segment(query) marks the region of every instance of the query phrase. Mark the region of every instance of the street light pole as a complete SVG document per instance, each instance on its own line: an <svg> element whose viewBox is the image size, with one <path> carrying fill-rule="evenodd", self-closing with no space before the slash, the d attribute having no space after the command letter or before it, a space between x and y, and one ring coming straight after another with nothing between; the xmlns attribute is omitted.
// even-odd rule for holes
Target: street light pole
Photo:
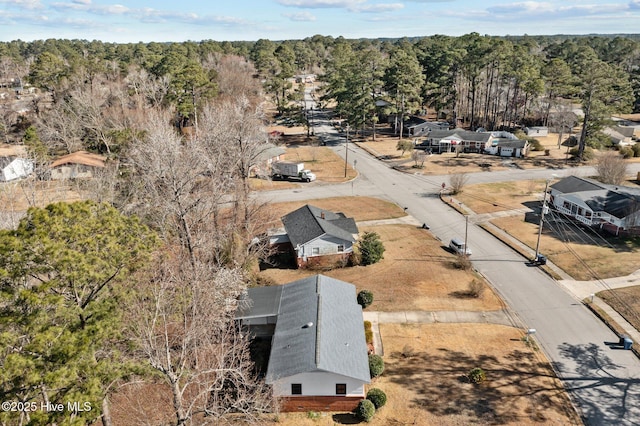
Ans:
<svg viewBox="0 0 640 426"><path fill-rule="evenodd" d="M548 186L551 179L547 179L546 181L544 193L542 209L540 219L538 234L535 252L534 262L538 260L541 235L542 231L544 218L546 211L547 207L546 203Z"/></svg>
<svg viewBox="0 0 640 426"><path fill-rule="evenodd" d="M344 174L345 179L347 176L348 153L349 133L349 125L347 122L346 130L346 134L345 153L345 157Z"/></svg>

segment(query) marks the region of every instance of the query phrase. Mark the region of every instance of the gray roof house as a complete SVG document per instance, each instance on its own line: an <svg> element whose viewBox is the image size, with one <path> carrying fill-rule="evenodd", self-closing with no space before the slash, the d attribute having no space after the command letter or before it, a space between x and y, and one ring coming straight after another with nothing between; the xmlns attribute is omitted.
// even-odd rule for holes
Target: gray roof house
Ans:
<svg viewBox="0 0 640 426"><path fill-rule="evenodd" d="M342 213L334 213L308 204L282 217L284 227L297 259L297 265L301 267L322 262L335 262L348 259L353 252L353 244L357 241L358 229L354 219L348 218Z"/></svg>
<svg viewBox="0 0 640 426"><path fill-rule="evenodd" d="M285 398L281 401L283 411L307 411L311 409L334 411L354 408L365 395L364 385L370 382L367 347L364 334L362 309L357 303L356 289L354 285L322 275L315 275L280 286L250 288L236 315L244 326L253 327L275 324L265 382L272 386L274 396Z"/></svg>
<svg viewBox="0 0 640 426"><path fill-rule="evenodd" d="M597 226L617 235L623 233L640 234L640 189L616 185L609 185L590 179L573 176L569 176L550 186L550 201L553 207L562 213L590 226Z"/></svg>

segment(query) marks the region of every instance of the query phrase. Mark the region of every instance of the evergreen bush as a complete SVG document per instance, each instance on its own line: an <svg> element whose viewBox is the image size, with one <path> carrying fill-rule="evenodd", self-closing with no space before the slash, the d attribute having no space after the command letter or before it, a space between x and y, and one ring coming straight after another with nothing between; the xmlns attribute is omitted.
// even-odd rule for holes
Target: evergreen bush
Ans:
<svg viewBox="0 0 640 426"><path fill-rule="evenodd" d="M363 310L364 309L371 305L374 299L373 294L370 290L368 290L364 289L359 292L357 296L357 303L362 306Z"/></svg>
<svg viewBox="0 0 640 426"><path fill-rule="evenodd" d="M369 361L370 374L372 378L380 376L384 370L384 362L381 356L373 354L371 354L368 359Z"/></svg>
<svg viewBox="0 0 640 426"><path fill-rule="evenodd" d="M383 254L385 250L384 246L378 234L374 232L365 232L359 243L360 261L363 266L374 264L383 259Z"/></svg>
<svg viewBox="0 0 640 426"><path fill-rule="evenodd" d="M376 410L382 407L386 404L387 398L385 392L380 389L376 388L371 388L367 393L366 399L370 400L375 406Z"/></svg>
<svg viewBox="0 0 640 426"><path fill-rule="evenodd" d="M361 400L356 408L355 413L356 417L362 421L369 422L371 421L375 414L375 406L371 401L367 399Z"/></svg>

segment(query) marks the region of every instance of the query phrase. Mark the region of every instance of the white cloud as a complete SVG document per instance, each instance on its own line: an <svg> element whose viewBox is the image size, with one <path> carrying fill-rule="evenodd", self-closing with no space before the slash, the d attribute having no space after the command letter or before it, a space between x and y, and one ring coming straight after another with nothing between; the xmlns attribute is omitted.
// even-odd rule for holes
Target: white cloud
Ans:
<svg viewBox="0 0 640 426"><path fill-rule="evenodd" d="M91 0L72 0L72 3L80 4L85 5L89 5L91 4Z"/></svg>
<svg viewBox="0 0 640 426"><path fill-rule="evenodd" d="M5 4L10 6L14 6L19 8L30 9L40 9L43 7L40 0L0 0L0 4Z"/></svg>
<svg viewBox="0 0 640 426"><path fill-rule="evenodd" d="M315 9L324 8L352 8L360 4L366 3L366 0L278 0L278 3L284 6L303 8Z"/></svg>
<svg viewBox="0 0 640 426"><path fill-rule="evenodd" d="M284 14L282 15L288 18L292 21L301 22L312 22L316 20L316 17L312 14L308 12L301 12L297 13L289 14Z"/></svg>
<svg viewBox="0 0 640 426"><path fill-rule="evenodd" d="M404 4L400 3L391 3L387 4L383 4L365 5L353 7L348 9L355 12L372 13L378 13L389 12L399 10L404 8Z"/></svg>

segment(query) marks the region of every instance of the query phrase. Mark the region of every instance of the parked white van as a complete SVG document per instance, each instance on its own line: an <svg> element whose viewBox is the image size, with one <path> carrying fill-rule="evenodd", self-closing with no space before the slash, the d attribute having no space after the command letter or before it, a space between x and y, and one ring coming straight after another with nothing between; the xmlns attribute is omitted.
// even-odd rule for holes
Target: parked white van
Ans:
<svg viewBox="0 0 640 426"><path fill-rule="evenodd" d="M457 237L450 240L449 247L457 254L470 256L472 253L471 249L467 247L465 249L465 242Z"/></svg>

